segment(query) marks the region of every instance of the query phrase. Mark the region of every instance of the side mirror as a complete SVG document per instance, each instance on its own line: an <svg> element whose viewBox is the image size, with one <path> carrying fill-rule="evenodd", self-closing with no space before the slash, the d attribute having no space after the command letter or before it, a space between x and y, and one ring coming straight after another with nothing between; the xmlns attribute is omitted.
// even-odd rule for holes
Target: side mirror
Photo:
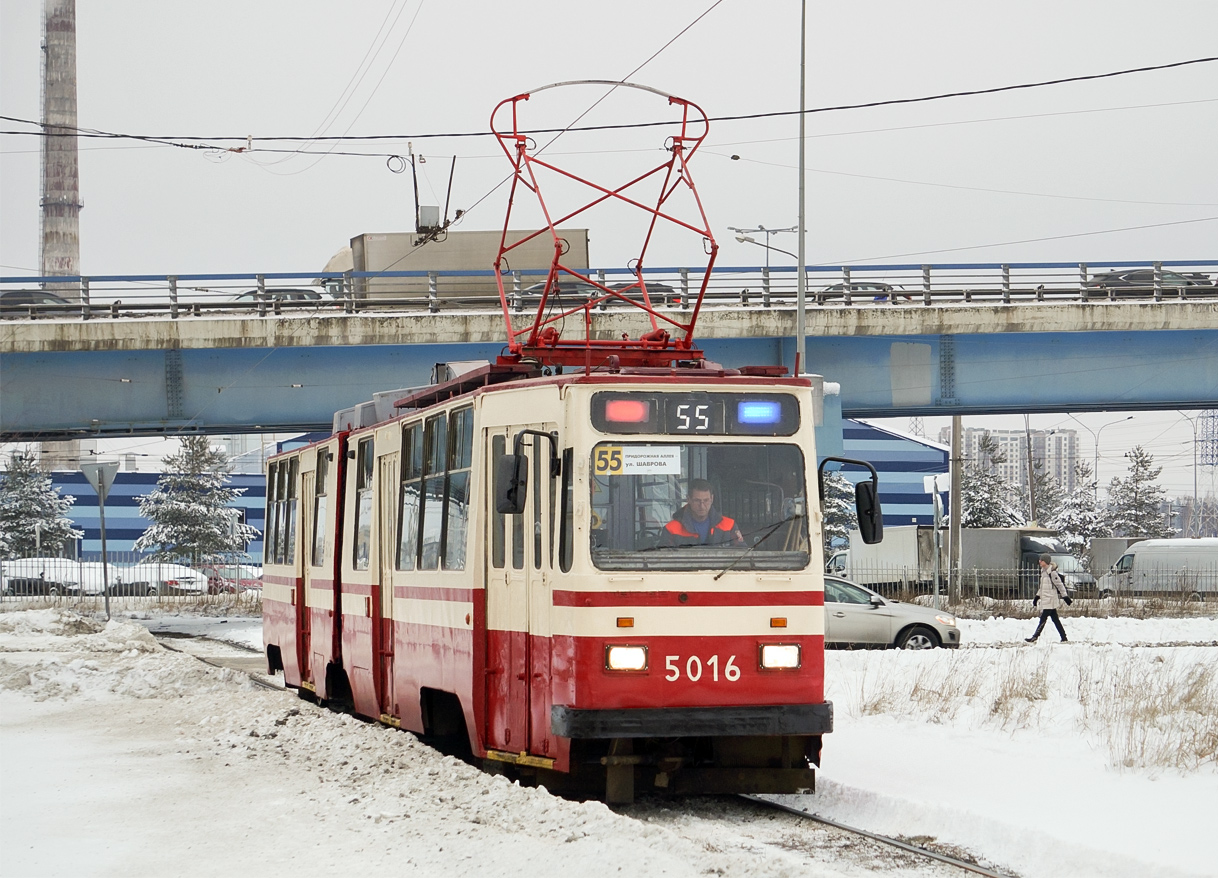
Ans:
<svg viewBox="0 0 1218 878"><path fill-rule="evenodd" d="M878 473L870 463L860 460L832 456L823 458L818 468L819 498L823 509L825 498L824 473L826 465L830 462L836 462L863 467L869 470L871 477L869 481L862 481L855 486L856 510L860 534L865 544L873 544L881 542L883 538L882 514L878 494Z"/></svg>
<svg viewBox="0 0 1218 878"><path fill-rule="evenodd" d="M883 606L884 602L882 598L878 595L872 595L870 598L870 603L873 607L877 608Z"/></svg>
<svg viewBox="0 0 1218 878"><path fill-rule="evenodd" d="M495 484L495 507L497 512L503 514L519 514L524 511L527 495L528 463L527 456L520 454L506 454L497 462Z"/></svg>
<svg viewBox="0 0 1218 878"><path fill-rule="evenodd" d="M881 542L883 538L883 526L882 515L876 485L873 481L862 481L855 486L856 510L860 534L865 544L875 544Z"/></svg>

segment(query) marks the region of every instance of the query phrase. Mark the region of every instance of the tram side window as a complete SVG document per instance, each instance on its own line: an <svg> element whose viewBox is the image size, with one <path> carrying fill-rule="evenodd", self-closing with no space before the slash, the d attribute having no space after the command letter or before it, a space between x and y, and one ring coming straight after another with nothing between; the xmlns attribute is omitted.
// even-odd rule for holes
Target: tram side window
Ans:
<svg viewBox="0 0 1218 878"><path fill-rule="evenodd" d="M452 412L449 426L448 477L446 496L445 529L443 567L447 570L463 570L465 565L466 542L469 516L469 493L471 477L473 442L473 409L468 407Z"/></svg>
<svg viewBox="0 0 1218 878"><path fill-rule="evenodd" d="M358 443L356 482L356 509L353 565L355 570L365 570L369 567L371 551L371 522L373 507L373 468L374 462L373 439L363 439Z"/></svg>
<svg viewBox="0 0 1218 878"><path fill-rule="evenodd" d="M487 495L491 498L490 507L492 517L491 528L491 567L501 570L505 565L505 538L506 516L495 509L494 499L494 489L493 484ZM498 463L505 453L505 437L501 435L494 435L491 440L491 465L487 472L492 473L498 472ZM488 485L494 480L488 480Z"/></svg>
<svg viewBox="0 0 1218 878"><path fill-rule="evenodd" d="M396 569L406 571L415 570L417 556L423 458L423 424L414 424L404 428L401 458L401 486L399 502L399 534Z"/></svg>
<svg viewBox="0 0 1218 878"><path fill-rule="evenodd" d="M328 487L329 465L331 453L323 447L317 451L314 486L315 490L312 525L313 531L311 542L311 566L321 566L325 563L326 549L328 502Z"/></svg>
<svg viewBox="0 0 1218 878"><path fill-rule="evenodd" d="M277 495L276 486L279 467L278 463L271 463L268 468L266 487L266 502L265 519L267 531L264 538L264 564L271 564L275 562L278 533L277 509Z"/></svg>
<svg viewBox="0 0 1218 878"><path fill-rule="evenodd" d="M524 568L525 543L524 539L525 529L524 512L511 515L512 553L512 569L520 570ZM536 503L536 492L533 492L532 497Z"/></svg>
<svg viewBox="0 0 1218 878"><path fill-rule="evenodd" d="M283 502L284 510L284 529L286 533L283 563L291 564L295 562L298 504L297 500L299 467L299 457L292 457L287 468L286 485L286 497Z"/></svg>
<svg viewBox="0 0 1218 878"><path fill-rule="evenodd" d="M425 423L424 442L424 462L419 570L435 570L439 568L441 548L443 544L445 469L447 445L447 418L443 413L427 419Z"/></svg>

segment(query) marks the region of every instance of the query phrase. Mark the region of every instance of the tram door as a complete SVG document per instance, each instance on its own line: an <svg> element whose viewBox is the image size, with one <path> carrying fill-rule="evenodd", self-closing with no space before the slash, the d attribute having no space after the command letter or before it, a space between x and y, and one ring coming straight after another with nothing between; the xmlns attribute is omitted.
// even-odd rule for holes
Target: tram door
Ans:
<svg viewBox="0 0 1218 878"><path fill-rule="evenodd" d="M311 537L313 530L314 513L313 501L316 472L311 470L302 474L301 487L297 507L300 511L301 524L298 532L297 567L301 586L297 601L298 645L302 680L316 684L312 662L312 647L311 638L313 593L310 561Z"/></svg>
<svg viewBox="0 0 1218 878"><path fill-rule="evenodd" d="M522 429L553 430L553 425L538 424L486 431L491 452L488 456L485 501L490 532L487 578L487 746L491 749L545 756L549 751L550 664L548 579L550 560L549 448L546 440L527 435L521 449L529 460L529 490L524 512L507 516L494 511L494 486L495 463L513 447L516 433Z"/></svg>
<svg viewBox="0 0 1218 878"><path fill-rule="evenodd" d="M398 454L379 458L378 487L378 531L379 585L373 585L374 594L379 590L379 612L374 615L378 637L374 638L375 658L377 669L376 688L381 714L399 717L394 692L394 602L393 598L395 549L397 545L396 500L398 489Z"/></svg>

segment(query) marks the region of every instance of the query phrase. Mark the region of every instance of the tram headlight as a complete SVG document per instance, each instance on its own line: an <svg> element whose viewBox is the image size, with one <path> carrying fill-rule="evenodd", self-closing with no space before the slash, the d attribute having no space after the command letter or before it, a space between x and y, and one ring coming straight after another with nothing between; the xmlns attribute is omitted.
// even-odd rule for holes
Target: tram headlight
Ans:
<svg viewBox="0 0 1218 878"><path fill-rule="evenodd" d="M790 669L799 668L801 663L801 647L797 644L762 644L761 649L761 655L760 664L763 669Z"/></svg>
<svg viewBox="0 0 1218 878"><path fill-rule="evenodd" d="M648 668L647 654L647 648L643 646L619 645L607 645L605 663L607 669L618 671L642 671Z"/></svg>

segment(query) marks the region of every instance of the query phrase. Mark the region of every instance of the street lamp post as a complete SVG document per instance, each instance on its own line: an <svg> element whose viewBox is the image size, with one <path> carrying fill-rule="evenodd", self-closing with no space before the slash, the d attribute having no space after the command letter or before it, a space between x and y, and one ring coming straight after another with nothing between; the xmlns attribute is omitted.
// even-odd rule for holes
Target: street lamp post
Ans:
<svg viewBox="0 0 1218 878"><path fill-rule="evenodd" d="M798 232L798 226L780 229L769 229L759 224L758 227L749 229L733 227L727 227L731 231L737 233L737 240L749 243L757 243L767 249L765 268L768 276L770 266L769 259L769 250L778 248L770 248L769 241L771 236L779 233ZM764 244L760 244L750 237L748 237L760 231L766 236ZM787 252L781 250L777 252Z"/></svg>
<svg viewBox="0 0 1218 878"><path fill-rule="evenodd" d="M1190 517L1190 529L1194 535L1200 535L1200 523L1198 501L1197 449L1198 441L1196 421L1182 412L1177 413L1188 422L1193 431L1193 469L1194 481L1193 502Z"/></svg>
<svg viewBox="0 0 1218 878"><path fill-rule="evenodd" d="M1095 479L1094 498L1098 503L1098 483L1099 479L1098 472L1099 439L1103 429L1114 424L1130 420L1135 416L1132 415L1107 423L1098 428L1098 430L1093 431L1085 424L1070 413L1069 416L1092 435L1094 439L1094 461L1093 478Z"/></svg>
<svg viewBox="0 0 1218 878"><path fill-rule="evenodd" d="M743 243L749 243L767 249L767 273L768 271L768 251L778 252L799 260L797 254L758 241L746 234L741 233L736 235L736 241ZM803 368L804 365L801 352L797 349L797 370ZM807 270L800 266L798 273L799 278L804 279ZM803 337L799 333L797 324L797 333L801 342ZM779 231L789 231L787 230L776 230Z"/></svg>

